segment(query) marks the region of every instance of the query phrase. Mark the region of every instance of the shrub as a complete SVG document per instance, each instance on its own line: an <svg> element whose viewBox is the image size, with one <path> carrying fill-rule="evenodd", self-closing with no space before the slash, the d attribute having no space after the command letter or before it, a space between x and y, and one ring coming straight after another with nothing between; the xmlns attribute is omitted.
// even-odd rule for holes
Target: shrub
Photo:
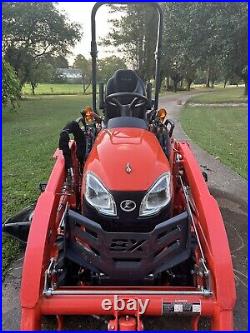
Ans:
<svg viewBox="0 0 250 333"><path fill-rule="evenodd" d="M2 99L3 105L7 106L10 105L12 109L15 109L18 105L18 100L20 99L21 95L21 86L19 81L15 73L14 69L9 63L4 60L3 59L2 66Z"/></svg>

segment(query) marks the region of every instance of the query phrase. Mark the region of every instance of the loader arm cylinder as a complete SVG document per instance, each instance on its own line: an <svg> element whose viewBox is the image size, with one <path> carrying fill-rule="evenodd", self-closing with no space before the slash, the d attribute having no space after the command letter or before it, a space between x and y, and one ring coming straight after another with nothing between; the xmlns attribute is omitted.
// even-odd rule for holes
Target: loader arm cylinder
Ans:
<svg viewBox="0 0 250 333"><path fill-rule="evenodd" d="M160 62L162 46L162 41L163 19L163 13L161 8L158 3L150 3L146 2L141 4L146 4L152 6L158 13L158 19L157 40L155 54L155 61L156 65L155 70L155 95L154 110L158 109L158 103L160 87ZM96 30L96 24L95 20L96 14L99 8L103 5L110 4L105 2L101 2L95 4L92 10L91 19L91 29L92 37L91 46L92 68L92 87L93 109L96 113L96 88L97 82L96 83L97 60L97 55ZM119 2L115 4L130 4L132 3L126 2ZM111 3L114 4L116 3Z"/></svg>

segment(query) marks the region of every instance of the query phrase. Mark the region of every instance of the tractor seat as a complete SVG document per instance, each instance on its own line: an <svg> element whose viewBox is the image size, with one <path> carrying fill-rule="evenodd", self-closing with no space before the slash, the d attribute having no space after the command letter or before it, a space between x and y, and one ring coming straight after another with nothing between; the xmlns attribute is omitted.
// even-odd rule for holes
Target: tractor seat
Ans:
<svg viewBox="0 0 250 333"><path fill-rule="evenodd" d="M109 80L107 84L106 91L106 96L114 93L125 92L137 93L143 96L146 96L145 87L144 82L138 76L135 71L131 70L117 70ZM117 108L113 106L107 105L105 109L105 113L106 123L110 119L121 116L120 112ZM134 117L145 119L146 108L138 108L135 110ZM131 103L134 97L126 96L122 96L117 98L121 104L125 105Z"/></svg>

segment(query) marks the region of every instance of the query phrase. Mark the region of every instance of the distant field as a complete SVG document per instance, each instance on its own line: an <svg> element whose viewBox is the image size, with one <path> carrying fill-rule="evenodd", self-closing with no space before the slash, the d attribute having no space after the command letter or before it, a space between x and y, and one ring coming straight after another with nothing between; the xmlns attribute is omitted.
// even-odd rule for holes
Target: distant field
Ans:
<svg viewBox="0 0 250 333"><path fill-rule="evenodd" d="M73 120L77 118L82 107L90 104L90 96L39 96L26 99L20 102L20 109L16 112L10 112L3 109L2 116L2 203L2 209L3 221L31 203L36 200L39 194L38 187L39 182L47 180L54 162L52 156L58 144L59 133L68 121ZM3 273L10 261L17 256L19 246L17 242L4 236L3 239L2 249Z"/></svg>
<svg viewBox="0 0 250 333"><path fill-rule="evenodd" d="M230 167L243 177L247 179L248 167L248 142L247 138L248 128L247 129L248 120L247 107L238 107L226 106L222 107L194 106L187 104L181 114L181 119L182 127L190 138L196 143L210 154L218 158L223 163ZM209 93L191 98L190 103L238 103L247 100L242 97L243 93L243 88L228 88L224 89L218 89Z"/></svg>
<svg viewBox="0 0 250 333"><path fill-rule="evenodd" d="M35 90L35 94L38 95L74 95L83 94L83 88L82 84L72 84L66 83L58 84L54 84L40 83L42 84L38 84L37 88ZM25 95L30 95L32 94L32 90L30 84L25 84L21 92ZM86 94L91 94L92 92L92 86L90 86L87 91Z"/></svg>
<svg viewBox="0 0 250 333"><path fill-rule="evenodd" d="M248 101L248 100L247 96L244 96L244 88L242 87L230 87L230 86L225 88L217 88L216 87L214 91L207 92L204 94L197 96L193 97L190 101L190 102L195 103L207 104L220 103L243 103Z"/></svg>

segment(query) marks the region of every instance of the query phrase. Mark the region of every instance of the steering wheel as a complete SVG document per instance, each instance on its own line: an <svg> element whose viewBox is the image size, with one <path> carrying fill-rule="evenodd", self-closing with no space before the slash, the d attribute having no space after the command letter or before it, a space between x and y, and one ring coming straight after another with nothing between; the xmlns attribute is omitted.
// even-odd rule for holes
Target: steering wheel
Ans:
<svg viewBox="0 0 250 333"><path fill-rule="evenodd" d="M114 93L107 96L105 100L107 104L113 106L118 107L121 112L121 114L125 112L130 112L132 108L137 108L145 106L148 104L148 99L144 96L137 93L129 92L120 92L118 93ZM134 97L131 103L125 105L120 103L118 99L116 99L120 97Z"/></svg>

